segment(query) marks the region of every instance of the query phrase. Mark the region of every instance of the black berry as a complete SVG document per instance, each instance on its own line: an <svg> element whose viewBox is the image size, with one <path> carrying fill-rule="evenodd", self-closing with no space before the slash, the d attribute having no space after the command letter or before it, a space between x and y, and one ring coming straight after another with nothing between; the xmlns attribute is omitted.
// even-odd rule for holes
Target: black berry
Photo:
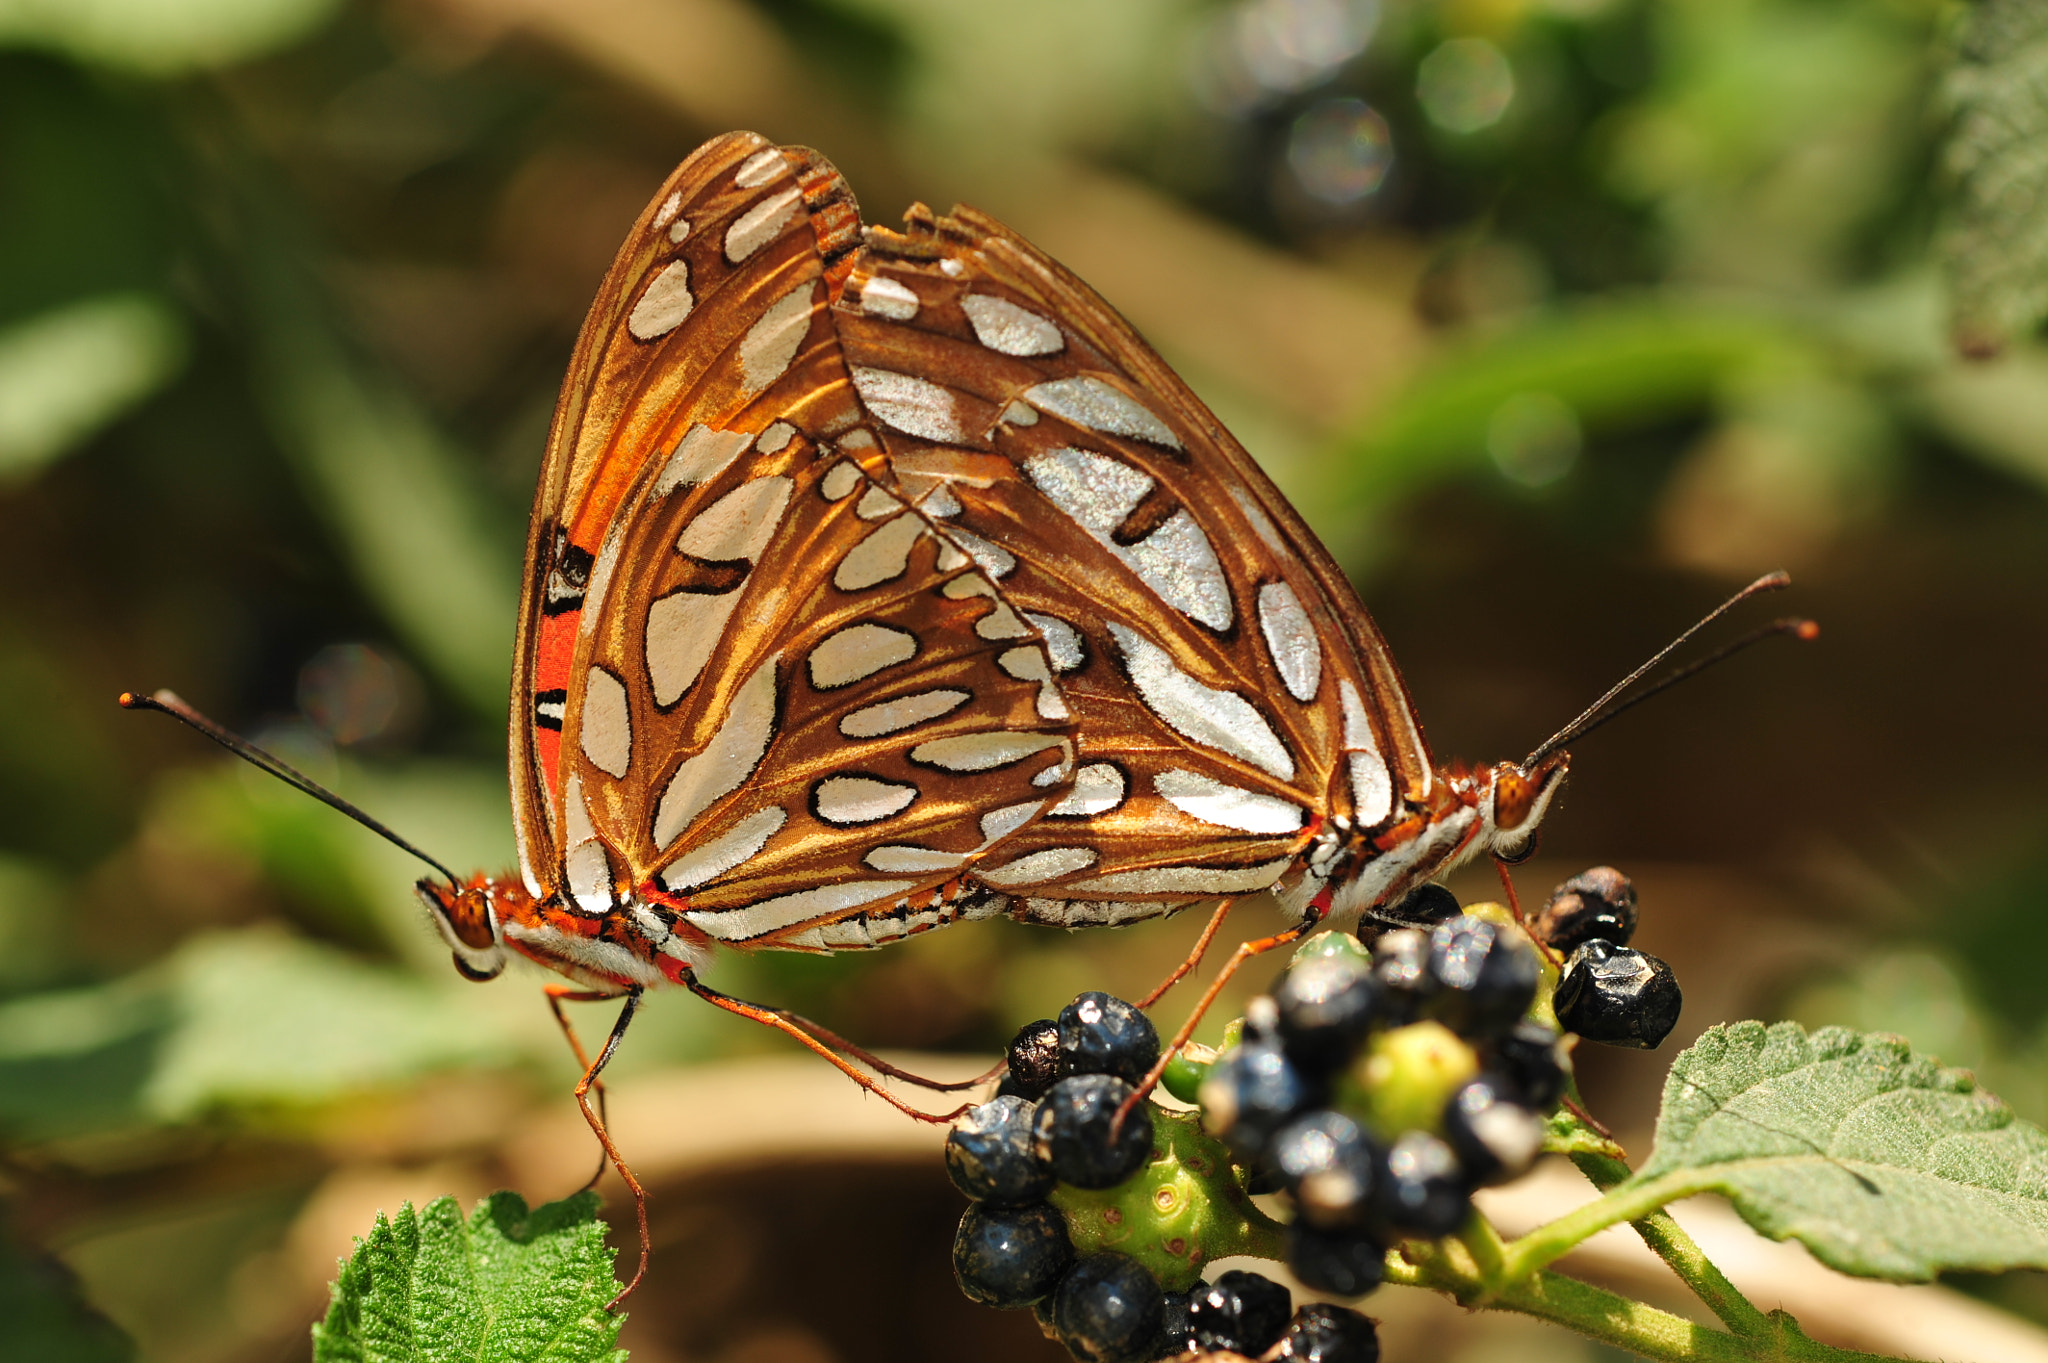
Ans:
<svg viewBox="0 0 2048 1363"><path fill-rule="evenodd" d="M1383 1154L1357 1122L1340 1112L1325 1110L1308 1113L1287 1125L1276 1136L1267 1154L1267 1163L1280 1173L1284 1186L1293 1194L1300 1218L1317 1226L1336 1227L1358 1224L1365 1217Z"/></svg>
<svg viewBox="0 0 2048 1363"><path fill-rule="evenodd" d="M1080 1260L1060 1283L1054 1301L1053 1319L1058 1338L1081 1363L1142 1363L1159 1336L1163 1322L1163 1293L1156 1280L1137 1261L1116 1253L1102 1253Z"/></svg>
<svg viewBox="0 0 2048 1363"><path fill-rule="evenodd" d="M1375 1238L1362 1230L1321 1230L1298 1220L1288 1227L1288 1264L1297 1279L1310 1289L1353 1298L1371 1291L1383 1280L1385 1249Z"/></svg>
<svg viewBox="0 0 2048 1363"><path fill-rule="evenodd" d="M1515 1097L1501 1080L1483 1075L1463 1085L1446 1105L1443 1121L1446 1140L1457 1153L1468 1177L1478 1185L1503 1182L1523 1174L1541 1151L1544 1132L1542 1119Z"/></svg>
<svg viewBox="0 0 2048 1363"><path fill-rule="evenodd" d="M1197 1287L1191 1295L1188 1316L1194 1346L1201 1350L1226 1350L1249 1356L1262 1354L1280 1339L1287 1326L1292 1304L1288 1289L1256 1273L1232 1270L1222 1274L1213 1282Z"/></svg>
<svg viewBox="0 0 2048 1363"><path fill-rule="evenodd" d="M1151 1356L1158 1359L1169 1359L1189 1351L1193 1346L1189 1312L1193 1293L1186 1291L1169 1291L1162 1294L1162 1310L1160 1334Z"/></svg>
<svg viewBox="0 0 2048 1363"><path fill-rule="evenodd" d="M1119 1106L1136 1091L1132 1085L1110 1075L1080 1075L1058 1081L1040 1102L1033 1121L1033 1149L1059 1181L1081 1188L1096 1189L1111 1187L1123 1182L1146 1162L1153 1148L1153 1129L1146 1103L1136 1105L1112 1139L1112 1128Z"/></svg>
<svg viewBox="0 0 2048 1363"><path fill-rule="evenodd" d="M1457 916L1461 913L1461 907L1455 895L1444 886L1434 883L1426 883L1415 888L1394 904L1372 910L1370 915L1376 920L1397 926L1419 927L1428 930L1438 923Z"/></svg>
<svg viewBox="0 0 2048 1363"><path fill-rule="evenodd" d="M1010 1043L1007 1054L1007 1072L998 1090L998 1095L1011 1095L1036 1100L1059 1078L1059 1024L1049 1018L1029 1023L1019 1031Z"/></svg>
<svg viewBox="0 0 2048 1363"><path fill-rule="evenodd" d="M1081 994L1061 1012L1057 1023L1060 1075L1101 1074L1114 1075L1136 1086L1159 1058L1160 1046L1157 1031L1148 1017L1127 1002L1096 990Z"/></svg>
<svg viewBox="0 0 2048 1363"><path fill-rule="evenodd" d="M954 1273L963 1292L974 1301L1001 1308L1022 1308L1051 1292L1074 1259L1063 1216L1045 1203L1023 1207L1003 1209L972 1205L961 1220L953 1251Z"/></svg>
<svg viewBox="0 0 2048 1363"><path fill-rule="evenodd" d="M1444 1141L1419 1129L1403 1133L1389 1150L1374 1191L1372 1210L1377 1222L1398 1233L1433 1239L1456 1231L1464 1226L1470 1211L1470 1185L1455 1151Z"/></svg>
<svg viewBox="0 0 2048 1363"><path fill-rule="evenodd" d="M1566 1061L1560 1033L1532 1019L1523 1019L1492 1042L1493 1066L1522 1101L1531 1107L1546 1112L1555 1106L1565 1090L1567 1079Z"/></svg>
<svg viewBox="0 0 2048 1363"><path fill-rule="evenodd" d="M1051 1170L1034 1155L1032 1134L1033 1104L1015 1096L999 1096L964 1113L954 1124L946 1141L945 1158L948 1172L956 1186L970 1198L1002 1205L1019 1205L1044 1199L1056 1183Z"/></svg>
<svg viewBox="0 0 2048 1363"><path fill-rule="evenodd" d="M1409 928L1390 931L1380 936L1373 945L1373 974L1380 991L1380 1006L1385 1026L1399 1026L1416 1020L1428 998L1436 991L1437 983L1430 969L1430 936L1422 930Z"/></svg>
<svg viewBox="0 0 2048 1363"><path fill-rule="evenodd" d="M1380 1349L1375 1322L1357 1311L1327 1303L1310 1303L1299 1310L1283 1336L1276 1359L1292 1363L1379 1363Z"/></svg>
<svg viewBox="0 0 2048 1363"><path fill-rule="evenodd" d="M1378 989L1364 963L1349 956L1329 955L1300 962L1287 970L1272 993L1278 1012L1278 1029L1289 1057L1301 1067L1326 1073L1345 1065L1375 1021Z"/></svg>
<svg viewBox="0 0 2048 1363"><path fill-rule="evenodd" d="M1504 1030L1523 1014L1534 999L1538 984L1538 962L1534 949L1513 932L1481 919L1461 915L1437 926L1430 938L1430 969L1439 987L1429 1006L1431 1013L1460 1034L1476 1036Z"/></svg>
<svg viewBox="0 0 2048 1363"><path fill-rule="evenodd" d="M1212 1065L1198 1092L1206 1125L1247 1161L1259 1158L1281 1126L1315 1101L1321 1090L1291 1062L1276 1036L1247 1029L1244 1039Z"/></svg>
<svg viewBox="0 0 2048 1363"><path fill-rule="evenodd" d="M1604 940L1619 946L1628 944L1639 920L1635 890L1629 878L1611 867L1596 867L1560 884L1531 924L1532 934L1560 952L1568 954L1588 940Z"/></svg>
<svg viewBox="0 0 2048 1363"><path fill-rule="evenodd" d="M1595 938L1581 945L1567 961L1553 999L1561 1025L1593 1042L1651 1050L1660 1044L1676 1025L1682 1006L1682 995L1671 968L1659 958Z"/></svg>

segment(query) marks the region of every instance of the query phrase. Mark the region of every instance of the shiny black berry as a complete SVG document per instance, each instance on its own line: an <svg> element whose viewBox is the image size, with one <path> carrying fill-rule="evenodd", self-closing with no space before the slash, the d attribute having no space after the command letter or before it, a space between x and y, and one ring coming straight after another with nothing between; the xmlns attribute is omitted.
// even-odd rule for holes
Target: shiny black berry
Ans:
<svg viewBox="0 0 2048 1363"><path fill-rule="evenodd" d="M1033 1127L1033 1151L1060 1182L1087 1189L1108 1188L1122 1182L1146 1163L1153 1148L1153 1129L1146 1103L1137 1104L1111 1140L1116 1110L1135 1091L1132 1085L1110 1075L1080 1075L1058 1081L1038 1104Z"/></svg>
<svg viewBox="0 0 2048 1363"><path fill-rule="evenodd" d="M1260 1355L1278 1341L1287 1326L1292 1305L1288 1289L1258 1274L1233 1270L1219 1275L1216 1281L1198 1286L1191 1295L1188 1318L1195 1347L1201 1350L1226 1350L1249 1356Z"/></svg>
<svg viewBox="0 0 2048 1363"><path fill-rule="evenodd" d="M1061 1077L1086 1074L1114 1075L1136 1086L1159 1058L1160 1046L1157 1031L1148 1017L1127 1002L1096 990L1081 994L1060 1013L1057 1025Z"/></svg>
<svg viewBox="0 0 2048 1363"><path fill-rule="evenodd" d="M1306 1070L1332 1072L1347 1063L1375 1022L1378 989L1365 963L1349 955L1325 955L1296 963L1279 979L1272 994L1278 1013L1278 1030L1289 1058Z"/></svg>
<svg viewBox="0 0 2048 1363"><path fill-rule="evenodd" d="M1481 1075L1462 1086L1446 1105L1443 1122L1446 1141L1457 1153L1467 1177L1477 1185L1505 1182L1525 1172L1541 1151L1544 1133L1543 1120L1494 1076Z"/></svg>
<svg viewBox="0 0 2048 1363"><path fill-rule="evenodd" d="M1189 1351L1193 1346L1189 1312L1193 1294L1188 1291L1169 1291L1162 1294L1162 1312L1160 1333L1150 1357L1158 1359L1169 1359Z"/></svg>
<svg viewBox="0 0 2048 1363"><path fill-rule="evenodd" d="M1312 1303L1302 1307L1287 1328L1275 1359L1287 1363L1379 1363L1380 1349L1375 1322L1357 1311L1327 1303Z"/></svg>
<svg viewBox="0 0 2048 1363"><path fill-rule="evenodd" d="M945 1149L946 1168L955 1185L970 1198L1001 1205L1018 1205L1042 1200L1056 1184L1051 1169L1038 1159L1033 1148L1032 1120L1035 1106L1019 1097L1000 1095L960 1116L949 1133Z"/></svg>
<svg viewBox="0 0 2048 1363"><path fill-rule="evenodd" d="M1081 1363L1143 1363L1161 1332L1163 1321L1163 1292L1151 1274L1135 1260L1116 1253L1100 1253L1080 1260L1060 1283L1054 1301L1053 1320L1058 1338Z"/></svg>
<svg viewBox="0 0 2048 1363"><path fill-rule="evenodd" d="M1284 1187L1293 1194L1299 1216L1314 1225L1332 1227L1355 1225L1364 1220L1384 1153L1356 1121L1339 1112L1321 1109L1298 1118L1279 1131L1267 1152L1266 1164L1280 1173Z"/></svg>
<svg viewBox="0 0 2048 1363"><path fill-rule="evenodd" d="M1420 929L1408 928L1383 933L1373 944L1373 974L1379 989L1382 1024L1390 1027L1404 1025L1417 1019L1428 999L1436 992L1437 982L1430 969L1430 935Z"/></svg>
<svg viewBox="0 0 2048 1363"><path fill-rule="evenodd" d="M963 1293L976 1302L1001 1308L1022 1308L1046 1296L1059 1282L1074 1258L1063 1215L1045 1203L1015 1208L995 1208L977 1204L970 1207L960 1222L953 1250L954 1273Z"/></svg>
<svg viewBox="0 0 2048 1363"><path fill-rule="evenodd" d="M1427 931L1439 923L1461 914L1461 907L1455 895L1444 886L1434 883L1426 883L1415 888L1394 904L1372 910L1371 918L1387 925L1419 927Z"/></svg>
<svg viewBox="0 0 2048 1363"><path fill-rule="evenodd" d="M1463 1035L1480 1036L1504 1030L1523 1014L1534 999L1538 984L1538 961L1534 948L1512 931L1482 919L1462 915L1438 925L1430 937L1430 970L1439 987L1429 1003L1429 1013Z"/></svg>
<svg viewBox="0 0 2048 1363"><path fill-rule="evenodd" d="M1288 1227L1288 1263L1295 1277L1307 1288L1340 1296L1355 1297L1371 1291L1384 1279L1385 1249L1374 1236L1360 1229L1322 1230L1297 1220Z"/></svg>
<svg viewBox="0 0 2048 1363"><path fill-rule="evenodd" d="M1557 951L1568 954L1587 941L1598 939L1626 946L1637 926L1638 914L1635 889L1628 877L1611 867L1597 867L1561 883L1531 923L1532 933Z"/></svg>
<svg viewBox="0 0 2048 1363"><path fill-rule="evenodd" d="M1028 1024L1019 1031L1010 1043L1007 1053L1007 1071L997 1091L998 1096L1012 1095L1032 1100L1039 1098L1059 1077L1059 1025L1052 1019L1043 1019Z"/></svg>
<svg viewBox="0 0 2048 1363"><path fill-rule="evenodd" d="M1588 1039L1616 1046L1651 1049L1659 1045L1677 1024L1683 997L1670 967L1659 958L1596 938L1581 945L1567 961L1553 999L1561 1026Z"/></svg>
<svg viewBox="0 0 2048 1363"><path fill-rule="evenodd" d="M1454 1150L1444 1141L1419 1129L1404 1132L1390 1148L1373 1193L1372 1210L1377 1223L1401 1234L1433 1239L1461 1229L1469 1216L1471 1185Z"/></svg>
<svg viewBox="0 0 2048 1363"><path fill-rule="evenodd" d="M1248 1030L1240 1044L1217 1059L1198 1091L1206 1125L1244 1159L1255 1160L1263 1155L1276 1132L1297 1113L1317 1102L1322 1086L1308 1077L1289 1059L1276 1035Z"/></svg>
<svg viewBox="0 0 2048 1363"><path fill-rule="evenodd" d="M1567 1081L1566 1058L1560 1033L1532 1019L1523 1019L1491 1043L1492 1067L1510 1085L1522 1102L1541 1112L1549 1112L1563 1095Z"/></svg>

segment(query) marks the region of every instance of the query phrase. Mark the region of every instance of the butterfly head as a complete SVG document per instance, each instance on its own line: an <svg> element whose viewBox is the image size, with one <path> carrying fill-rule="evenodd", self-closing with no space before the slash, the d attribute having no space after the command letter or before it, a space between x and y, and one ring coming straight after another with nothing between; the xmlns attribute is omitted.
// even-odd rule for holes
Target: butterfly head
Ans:
<svg viewBox="0 0 2048 1363"><path fill-rule="evenodd" d="M515 881L478 874L460 886L429 877L416 882L416 891L451 950L454 966L467 979L480 982L492 979L503 971L507 958L501 918L507 910L516 910L515 900L528 900L523 887Z"/></svg>
<svg viewBox="0 0 2048 1363"><path fill-rule="evenodd" d="M1569 769L1569 753L1559 750L1528 766L1512 762L1499 762L1489 772L1482 808L1485 824L1484 849L1494 857L1510 864L1526 860L1535 851L1538 828L1553 798L1563 786Z"/></svg>

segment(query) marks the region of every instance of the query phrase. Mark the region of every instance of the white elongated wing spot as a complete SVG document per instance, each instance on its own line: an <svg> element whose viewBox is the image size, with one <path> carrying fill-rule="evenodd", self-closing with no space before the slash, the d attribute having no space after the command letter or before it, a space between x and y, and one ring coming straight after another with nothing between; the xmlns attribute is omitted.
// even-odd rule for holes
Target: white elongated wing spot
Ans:
<svg viewBox="0 0 2048 1363"><path fill-rule="evenodd" d="M985 850L1028 824L1044 805L1044 800L1020 803L1000 808L983 815L978 823L984 840L982 845Z"/></svg>
<svg viewBox="0 0 2048 1363"><path fill-rule="evenodd" d="M746 448L752 437L745 431L718 431L700 423L692 425L680 441L651 488L649 497L663 498L678 487L709 482L725 471Z"/></svg>
<svg viewBox="0 0 2048 1363"><path fill-rule="evenodd" d="M1208 687L1181 670L1165 650L1113 620L1108 626L1143 703L1168 726L1192 742L1241 758L1283 781L1293 779L1296 765L1281 739L1256 708L1235 693Z"/></svg>
<svg viewBox="0 0 2048 1363"><path fill-rule="evenodd" d="M1305 822L1306 811L1291 801L1237 787L1188 770L1173 768L1158 773L1153 780L1156 791L1179 811L1201 821L1254 834L1281 835L1298 832Z"/></svg>
<svg viewBox="0 0 2048 1363"><path fill-rule="evenodd" d="M788 164L780 150L776 148L769 148L755 154L741 164L735 178L737 185L742 188L755 188L767 183L789 172Z"/></svg>
<svg viewBox="0 0 2048 1363"><path fill-rule="evenodd" d="M863 403L876 418L905 433L943 443L959 443L966 438L958 417L954 396L949 389L918 376L854 365L850 371L856 389Z"/></svg>
<svg viewBox="0 0 2048 1363"><path fill-rule="evenodd" d="M1022 393L1022 398L1044 411L1077 425L1109 434L1135 438L1169 449L1181 450L1181 442L1162 419L1127 393L1103 380L1092 376L1079 376L1038 384Z"/></svg>
<svg viewBox="0 0 2048 1363"><path fill-rule="evenodd" d="M913 845L892 844L879 846L869 851L863 859L863 864L876 871L891 874L921 874L955 869L965 861L966 855Z"/></svg>
<svg viewBox="0 0 2048 1363"><path fill-rule="evenodd" d="M1141 894L1241 894L1267 889L1295 863L1291 856L1247 867L1166 866L1116 873L1063 886L1063 891L1102 895Z"/></svg>
<svg viewBox="0 0 2048 1363"><path fill-rule="evenodd" d="M740 342L739 350L744 388L749 394L763 390L787 372L810 326L812 296L815 290L814 280L795 289L765 309Z"/></svg>
<svg viewBox="0 0 2048 1363"><path fill-rule="evenodd" d="M595 839L572 845L565 854L564 869L572 905L578 911L593 916L602 916L616 907L608 858L603 844Z"/></svg>
<svg viewBox="0 0 2048 1363"><path fill-rule="evenodd" d="M1094 865L1100 856L1095 849L1083 847L1059 847L1031 853L991 869L979 869L974 873L979 880L1001 888L1029 885L1077 873Z"/></svg>
<svg viewBox="0 0 2048 1363"><path fill-rule="evenodd" d="M763 430L755 443L755 448L761 452L770 454L777 453L786 448L797 433L796 428L788 421L776 421Z"/></svg>
<svg viewBox="0 0 2048 1363"><path fill-rule="evenodd" d="M608 593L610 580L616 568L626 525L631 518L620 515L612 522L588 575L579 627L579 637L586 637L594 630L597 620L601 617Z"/></svg>
<svg viewBox="0 0 2048 1363"><path fill-rule="evenodd" d="M1393 789L1390 771L1379 751L1370 719L1354 682L1348 678L1340 681L1339 690L1343 721L1343 744L1349 754L1348 770L1355 816L1361 824L1368 827L1386 818L1393 807Z"/></svg>
<svg viewBox="0 0 2048 1363"><path fill-rule="evenodd" d="M1065 740L1057 735L1006 731L994 731L941 738L914 746L908 754L911 761L955 772L974 772L991 770L1010 765L1038 752L1063 746Z"/></svg>
<svg viewBox="0 0 2048 1363"><path fill-rule="evenodd" d="M652 341L675 329L689 316L695 301L689 287L688 262L678 259L666 266L650 281L628 317L628 332L640 341Z"/></svg>
<svg viewBox="0 0 2048 1363"><path fill-rule="evenodd" d="M837 776L822 781L814 788L812 802L814 813L824 822L844 826L874 822L891 817L901 812L917 799L919 793L916 787L867 777Z"/></svg>
<svg viewBox="0 0 2048 1363"><path fill-rule="evenodd" d="M855 515L862 520L876 520L888 516L902 508L903 503L881 487L872 487L855 506Z"/></svg>
<svg viewBox="0 0 2048 1363"><path fill-rule="evenodd" d="M1113 533L1153 487L1152 477L1105 455L1065 446L1030 458L1024 468L1029 479L1056 507L1080 524L1096 541L1126 564L1168 604L1215 630L1228 629L1234 615L1226 577L1209 540L1184 506L1135 545L1120 544Z"/></svg>
<svg viewBox="0 0 2048 1363"><path fill-rule="evenodd" d="M1064 338L1058 327L1049 320L1009 301L989 295L969 294L960 299L960 304L979 342L989 349L1012 356L1027 357L1056 353L1064 347Z"/></svg>
<svg viewBox="0 0 2048 1363"><path fill-rule="evenodd" d="M920 300L914 291L898 280L883 276L875 276L862 285L860 296L861 309L865 314L897 321L911 321L920 309Z"/></svg>
<svg viewBox="0 0 2048 1363"><path fill-rule="evenodd" d="M757 559L778 530L794 490L793 480L785 476L772 476L753 480L727 493L694 517L679 535L675 548L681 553L716 562Z"/></svg>
<svg viewBox="0 0 2048 1363"><path fill-rule="evenodd" d="M816 689L830 689L851 684L914 657L918 650L918 641L908 631L872 623L863 623L846 627L827 637L811 653L808 661L811 683Z"/></svg>
<svg viewBox="0 0 2048 1363"><path fill-rule="evenodd" d="M727 941L743 941L770 933L808 920L901 895L917 884L911 880L868 880L816 888L767 899L741 909L718 911L688 911L682 916L714 938Z"/></svg>
<svg viewBox="0 0 2048 1363"><path fill-rule="evenodd" d="M997 664L1007 675L1019 680L1044 681L1050 680L1051 673L1044 651L1032 644L1007 650L997 657Z"/></svg>
<svg viewBox="0 0 2048 1363"><path fill-rule="evenodd" d="M842 460L829 468L820 482L820 490L823 496L832 501L841 500L858 488L863 481L863 476L857 464L850 460Z"/></svg>
<svg viewBox="0 0 2048 1363"><path fill-rule="evenodd" d="M650 604L644 640L646 662L654 700L662 708L672 704L697 680L723 634L741 595L736 591L716 595L681 590L658 599Z"/></svg>
<svg viewBox="0 0 2048 1363"><path fill-rule="evenodd" d="M1111 811L1123 804L1127 791L1126 777L1120 768L1107 762L1083 765L1075 775L1072 789L1066 797L1048 811L1048 817L1088 817Z"/></svg>
<svg viewBox="0 0 2048 1363"><path fill-rule="evenodd" d="M911 549L925 533L925 522L915 515L903 514L877 527L845 554L834 573L833 584L842 591L859 591L899 578L908 571L908 559Z"/></svg>
<svg viewBox="0 0 2048 1363"><path fill-rule="evenodd" d="M604 668L592 666L587 673L581 726L580 743L585 756L599 769L616 778L623 778L631 764L632 732L626 691L622 681Z"/></svg>
<svg viewBox="0 0 2048 1363"><path fill-rule="evenodd" d="M1274 665L1290 695L1304 703L1311 701L1318 690L1321 662L1319 642L1308 616L1290 587L1284 582L1263 584L1258 591L1257 603L1261 629Z"/></svg>
<svg viewBox="0 0 2048 1363"><path fill-rule="evenodd" d="M763 200L732 223L727 232L724 248L728 261L736 266L780 234L793 218L800 199L800 187L792 188Z"/></svg>
<svg viewBox="0 0 2048 1363"><path fill-rule="evenodd" d="M1065 620L1049 615L1027 612L1025 618L1043 635L1047 652L1055 671L1062 673L1074 671L1084 664L1086 657L1083 636L1075 626Z"/></svg>
<svg viewBox="0 0 2048 1363"><path fill-rule="evenodd" d="M742 785L760 763L773 736L775 723L777 654L760 664L737 689L723 722L701 753L683 760L667 784L657 805L651 837L657 849L667 849L706 808Z"/></svg>
<svg viewBox="0 0 2048 1363"><path fill-rule="evenodd" d="M751 814L720 836L688 851L658 873L657 877L668 891L679 893L701 886L738 867L759 854L770 837L786 823L788 813L780 807L770 806Z"/></svg>
<svg viewBox="0 0 2048 1363"><path fill-rule="evenodd" d="M984 639L993 641L997 640L1029 637L1032 631L1007 603L998 601L995 608L976 622L974 628L977 635Z"/></svg>
<svg viewBox="0 0 2048 1363"><path fill-rule="evenodd" d="M652 225L656 230L666 227L676 218L682 204L682 194L680 190L674 190L664 199L654 218Z"/></svg>
<svg viewBox="0 0 2048 1363"><path fill-rule="evenodd" d="M847 738L873 738L897 732L948 714L972 698L967 690L941 688L905 696L871 705L842 716L838 723L840 733Z"/></svg>
<svg viewBox="0 0 2048 1363"><path fill-rule="evenodd" d="M988 576L999 580L1016 567L1016 559L1012 554L987 539L958 527L948 526L944 532L947 538L965 551Z"/></svg>

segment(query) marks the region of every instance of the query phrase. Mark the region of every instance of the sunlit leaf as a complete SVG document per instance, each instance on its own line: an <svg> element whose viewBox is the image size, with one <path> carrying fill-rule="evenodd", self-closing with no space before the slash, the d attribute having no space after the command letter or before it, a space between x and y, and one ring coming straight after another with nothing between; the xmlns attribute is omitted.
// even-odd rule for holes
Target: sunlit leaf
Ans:
<svg viewBox="0 0 2048 1363"><path fill-rule="evenodd" d="M163 302L145 296L120 294L88 299L0 330L0 483L24 478L63 454L159 388L176 373L184 357L185 335L179 319Z"/></svg>
<svg viewBox="0 0 2048 1363"><path fill-rule="evenodd" d="M221 66L247 59L306 36L337 8L336 0L150 0L0 0L0 44L56 48L86 61L158 74Z"/></svg>
<svg viewBox="0 0 2048 1363"><path fill-rule="evenodd" d="M368 1238L360 1238L333 1286L329 1313L313 1330L314 1363L422 1363L456 1359L469 1363L623 1363L626 1353L614 1347L623 1318L604 1309L618 1289L595 1194L585 1193L531 1211L517 1194L503 1190L482 1202L465 1222L453 1197L441 1197L417 1213L408 1203L392 1219L380 1214Z"/></svg>

